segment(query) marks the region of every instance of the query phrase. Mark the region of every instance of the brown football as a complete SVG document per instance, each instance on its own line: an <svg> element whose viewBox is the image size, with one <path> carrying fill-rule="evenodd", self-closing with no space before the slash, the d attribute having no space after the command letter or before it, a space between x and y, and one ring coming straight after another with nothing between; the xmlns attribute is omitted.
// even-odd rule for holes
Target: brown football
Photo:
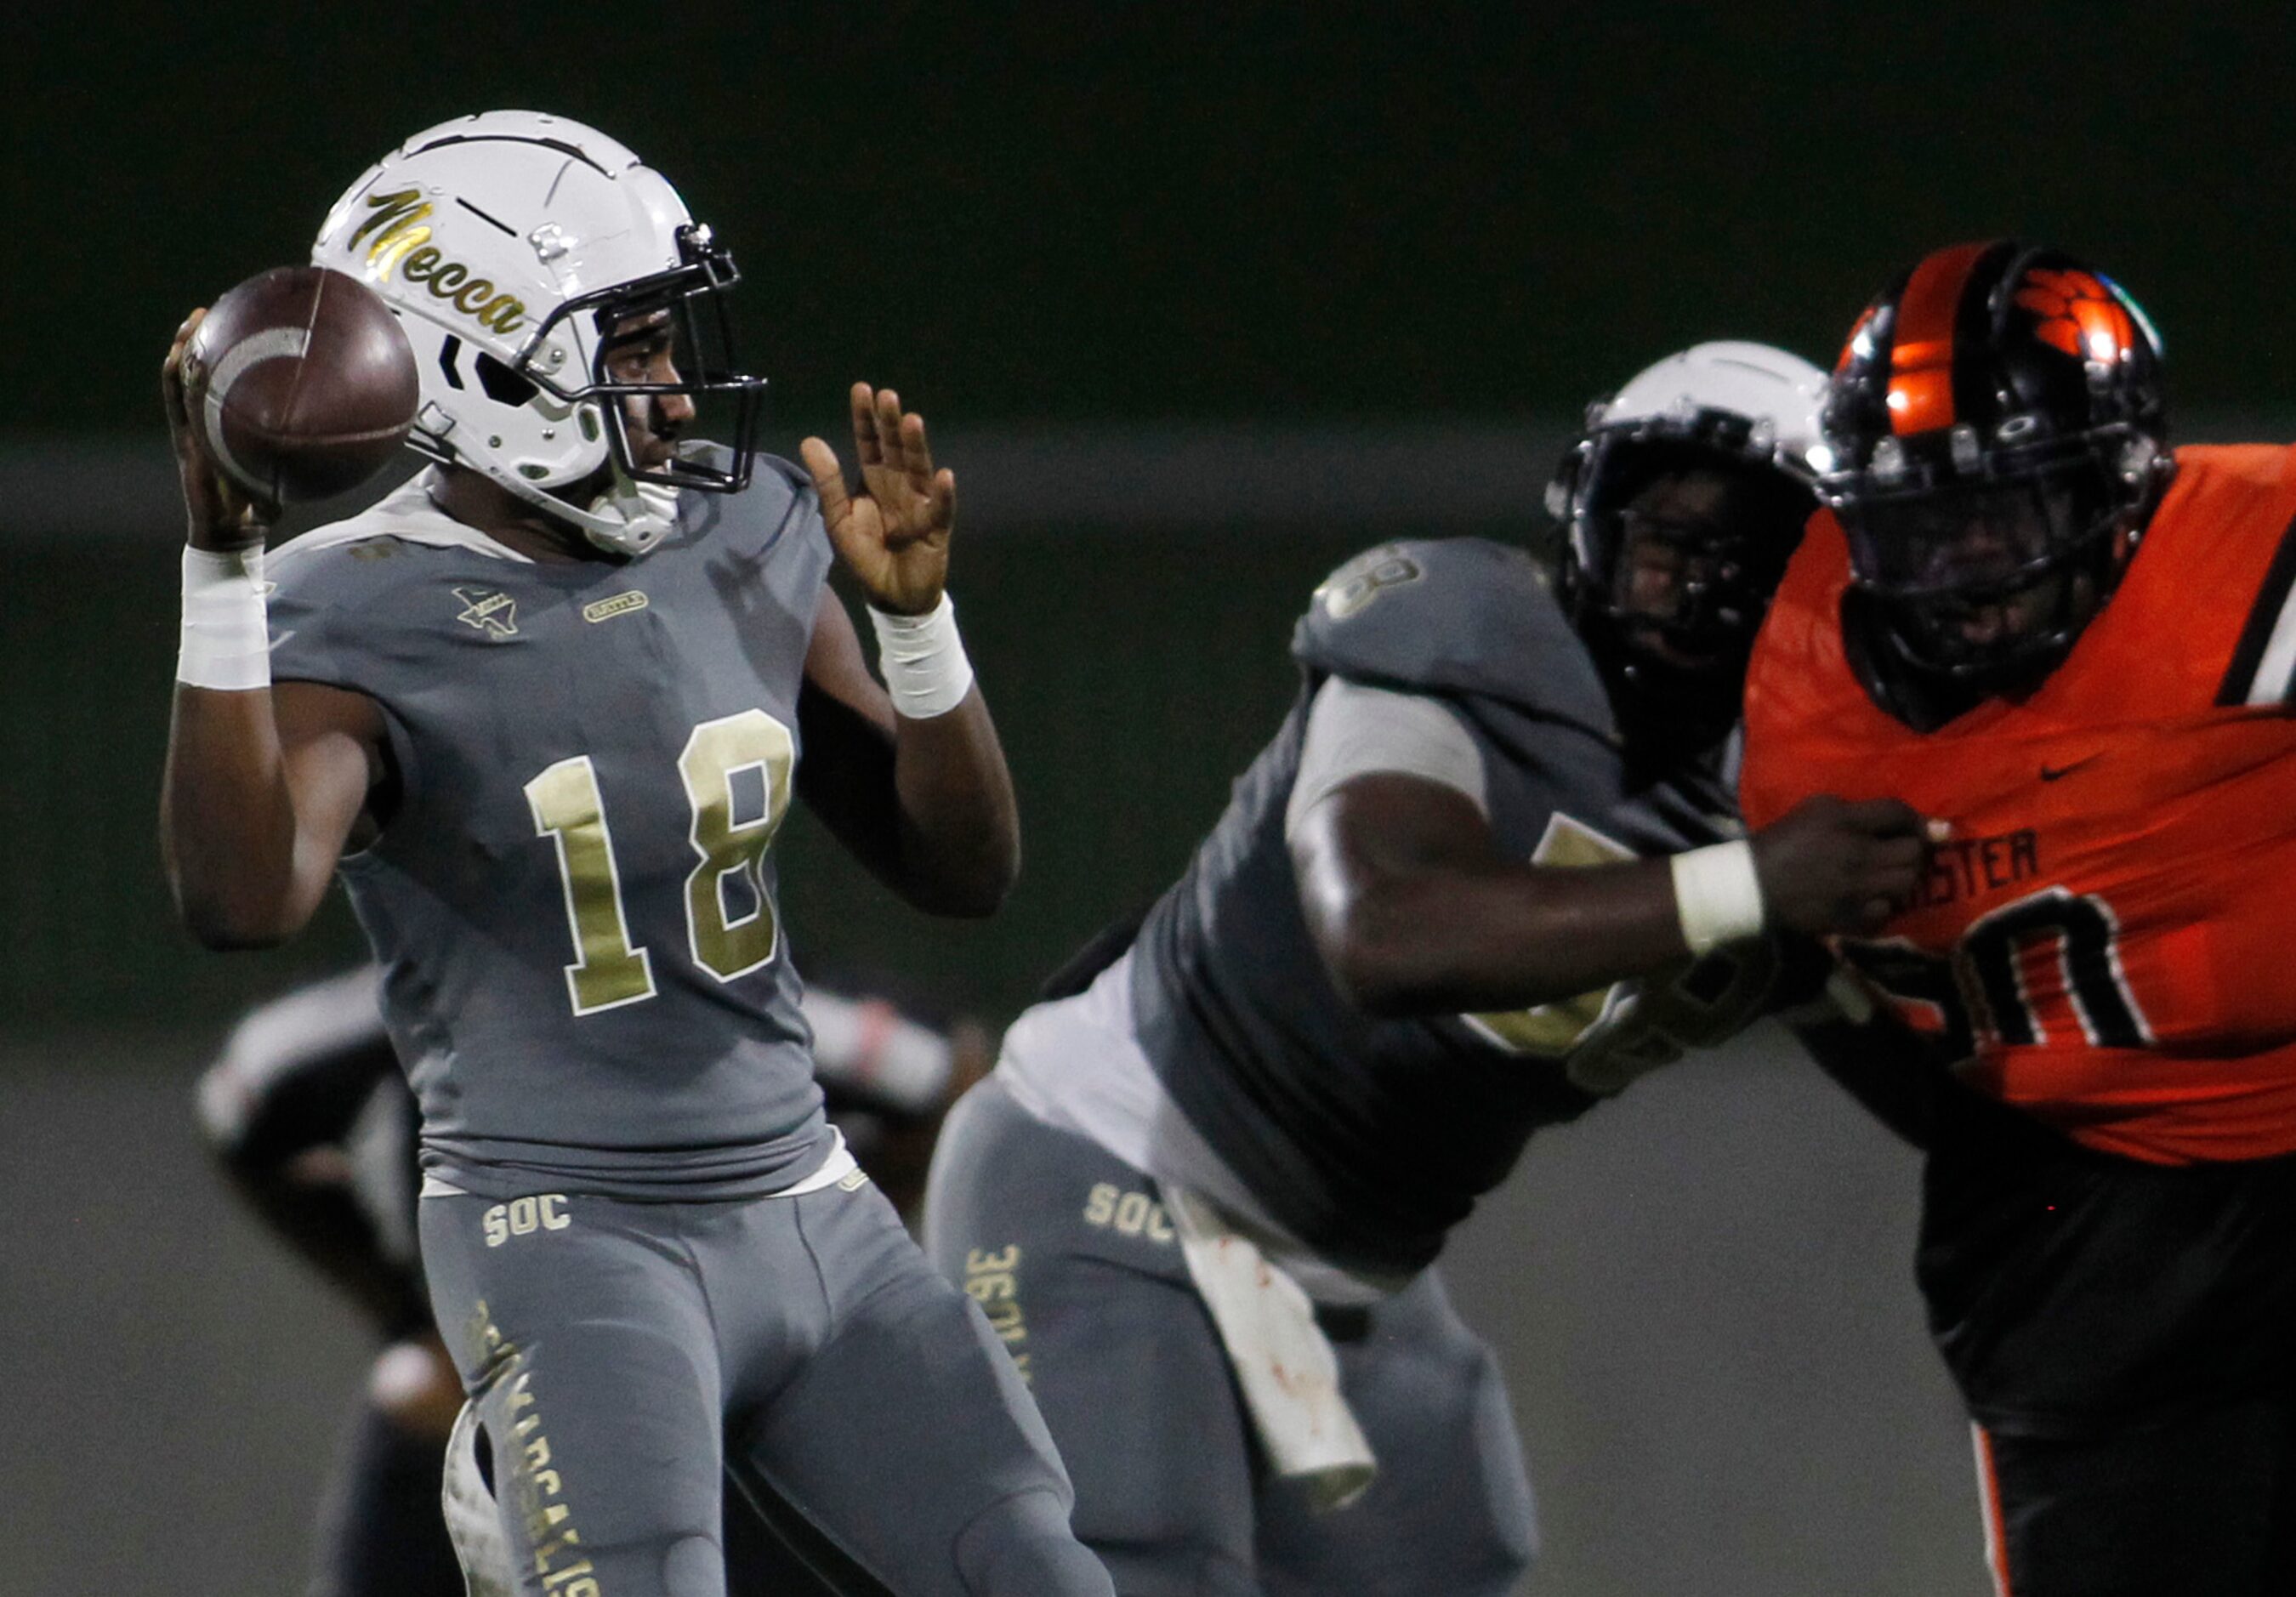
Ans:
<svg viewBox="0 0 2296 1597"><path fill-rule="evenodd" d="M412 348L384 301L351 277L320 266L292 266L266 271L235 286L215 303L193 336L187 373L193 418L221 469L250 492L274 504L308 501L347 492L377 473L404 443L417 412L421 386Z"/></svg>

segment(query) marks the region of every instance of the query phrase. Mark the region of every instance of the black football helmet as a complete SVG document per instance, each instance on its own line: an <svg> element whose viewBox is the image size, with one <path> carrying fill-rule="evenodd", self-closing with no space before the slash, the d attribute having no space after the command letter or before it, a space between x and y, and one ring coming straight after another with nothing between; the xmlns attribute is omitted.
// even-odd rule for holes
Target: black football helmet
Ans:
<svg viewBox="0 0 2296 1597"><path fill-rule="evenodd" d="M1809 514L1816 509L1812 462L1825 381L1820 370L1786 351L1748 342L1711 342L1684 349L1635 375L1617 394L1589 407L1586 428L1566 453L1547 491L1546 505L1562 534L1554 562L1556 593L1603 676L1621 729L1640 752L1665 760L1712 749L1736 723L1751 643Z"/></svg>
<svg viewBox="0 0 2296 1597"><path fill-rule="evenodd" d="M1855 577L1842 615L1849 656L1877 704L1915 725L1937 725L1988 697L2029 692L2062 659L2114 586L2171 474L2160 342L2141 309L2111 278L2062 253L2004 240L1960 244L1931 253L1882 292L1855 326L1829 385L1819 492L1846 528Z"/></svg>

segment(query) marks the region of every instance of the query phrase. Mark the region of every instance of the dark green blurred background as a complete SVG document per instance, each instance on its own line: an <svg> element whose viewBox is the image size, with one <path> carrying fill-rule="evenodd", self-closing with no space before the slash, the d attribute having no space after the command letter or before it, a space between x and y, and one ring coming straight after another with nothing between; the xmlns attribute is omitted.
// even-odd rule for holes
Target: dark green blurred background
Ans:
<svg viewBox="0 0 2296 1597"><path fill-rule="evenodd" d="M803 964L898 972L908 990L1004 1019L1070 945L1168 881L1292 692L1283 640L1313 582L1352 548L1417 530L1528 536L1546 467L1584 401L1672 347L1718 335L1777 340L1824 363L1881 282L1938 243L2011 231L2084 251L2130 285L2165 332L2177 400L2205 432L2285 429L2294 208L2280 184L2296 123L2288 12L2270 4L1576 5L756 4L157 7L20 0L0 11L0 1381L34 1400L0 1441L0 1594L127 1589L163 1553L170 1590L291 1592L327 1429L368 1350L341 1309L290 1268L198 1173L189 1080L240 1003L357 952L340 904L297 949L229 959L198 953L171 924L152 835L175 635L176 520L156 405L156 365L183 312L258 268L299 258L334 195L402 136L452 114L513 104L596 122L663 168L738 251L744 354L774 381L771 446L837 426L853 378L893 384L928 414L966 487L954 586L1021 787L1029 862L1006 915L951 929L898 909L799 819L781 844L787 916ZM1914 1172L1773 1036L1660 1078L1545 1146L1461 1241L1460 1299L1499 1347L1528 1434L1552 1549L1531 1588L1547 1593L1974 1593L1984 1586L1964 1433L1921 1333L1907 1276Z"/></svg>
<svg viewBox="0 0 2296 1597"><path fill-rule="evenodd" d="M1640 357L1724 330L1831 356L1857 308L1888 274L1939 242L2005 230L2046 236L2107 262L2166 327L2180 388L2214 406L2276 405L2283 397L2280 276L2296 227L2278 178L2296 127L2285 7L2080 3L1867 4L976 4L780 0L740 6L548 4L153 7L16 0L0 28L7 299L18 319L0 354L7 392L40 400L22 425L116 430L145 423L157 353L188 305L305 248L328 203L373 158L432 120L501 103L562 111L613 131L670 176L746 263L751 342L793 425L814 426L856 373L898 382L951 418L1484 414L1566 411Z"/></svg>

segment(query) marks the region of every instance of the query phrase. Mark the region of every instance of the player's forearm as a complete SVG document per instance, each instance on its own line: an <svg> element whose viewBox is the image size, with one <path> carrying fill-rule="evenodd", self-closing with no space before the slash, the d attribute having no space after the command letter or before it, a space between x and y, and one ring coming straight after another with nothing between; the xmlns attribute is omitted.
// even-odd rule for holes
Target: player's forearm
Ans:
<svg viewBox="0 0 2296 1597"><path fill-rule="evenodd" d="M1367 1013L1388 1018L1521 1008L1566 1000L1666 966L1687 955L1667 861L1656 860L1574 870L1513 865L1365 873L1348 889L1326 889L1321 905L1309 897L1309 920L1328 968L1345 996Z"/></svg>
<svg viewBox="0 0 2296 1597"><path fill-rule="evenodd" d="M1303 915L1327 969L1344 995L1368 1014L1394 1017L1521 1008L1567 1000L1685 958L1690 948L1669 859L1636 860L1578 868L1531 865L1503 855L1480 808L1455 790L1401 773L1370 773L1352 779L1306 808L1290 835Z"/></svg>
<svg viewBox="0 0 2296 1597"><path fill-rule="evenodd" d="M938 913L971 916L991 914L1001 905L1018 876L1021 849L1017 805L1006 762L985 700L976 684L954 709L926 719L896 718L894 759L898 827L898 869L903 894L917 906Z"/></svg>
<svg viewBox="0 0 2296 1597"><path fill-rule="evenodd" d="M1018 872L1018 811L1002 750L986 705L955 635L952 612L947 605L925 618L892 618L872 611L888 685L880 687L868 670L850 621L832 594L824 593L797 708L806 757L798 769L797 790L841 842L893 891L928 913L983 916L999 906Z"/></svg>
<svg viewBox="0 0 2296 1597"><path fill-rule="evenodd" d="M203 944L218 948L263 946L278 942L300 929L314 911L326 880L320 872L316 891L299 880L297 818L268 690L227 692L177 684L161 794L161 848L169 880L183 921Z"/></svg>

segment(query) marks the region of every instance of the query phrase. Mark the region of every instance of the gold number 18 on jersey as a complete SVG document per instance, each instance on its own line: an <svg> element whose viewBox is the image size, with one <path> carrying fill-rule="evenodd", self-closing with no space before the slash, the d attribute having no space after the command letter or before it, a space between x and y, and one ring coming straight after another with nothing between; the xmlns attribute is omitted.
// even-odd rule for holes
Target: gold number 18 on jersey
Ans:
<svg viewBox="0 0 2296 1597"><path fill-rule="evenodd" d="M676 764L691 809L689 840L699 862L685 884L685 913L692 959L722 983L768 964L778 950L778 927L762 874L763 859L787 812L795 747L789 729L758 708L696 725ZM590 758L578 755L551 765L524 786L537 834L554 839L576 959L564 969L573 1012L581 1016L652 998L657 991L649 951L632 943L609 823ZM763 814L743 822L734 819L734 778L754 769L764 790Z"/></svg>

